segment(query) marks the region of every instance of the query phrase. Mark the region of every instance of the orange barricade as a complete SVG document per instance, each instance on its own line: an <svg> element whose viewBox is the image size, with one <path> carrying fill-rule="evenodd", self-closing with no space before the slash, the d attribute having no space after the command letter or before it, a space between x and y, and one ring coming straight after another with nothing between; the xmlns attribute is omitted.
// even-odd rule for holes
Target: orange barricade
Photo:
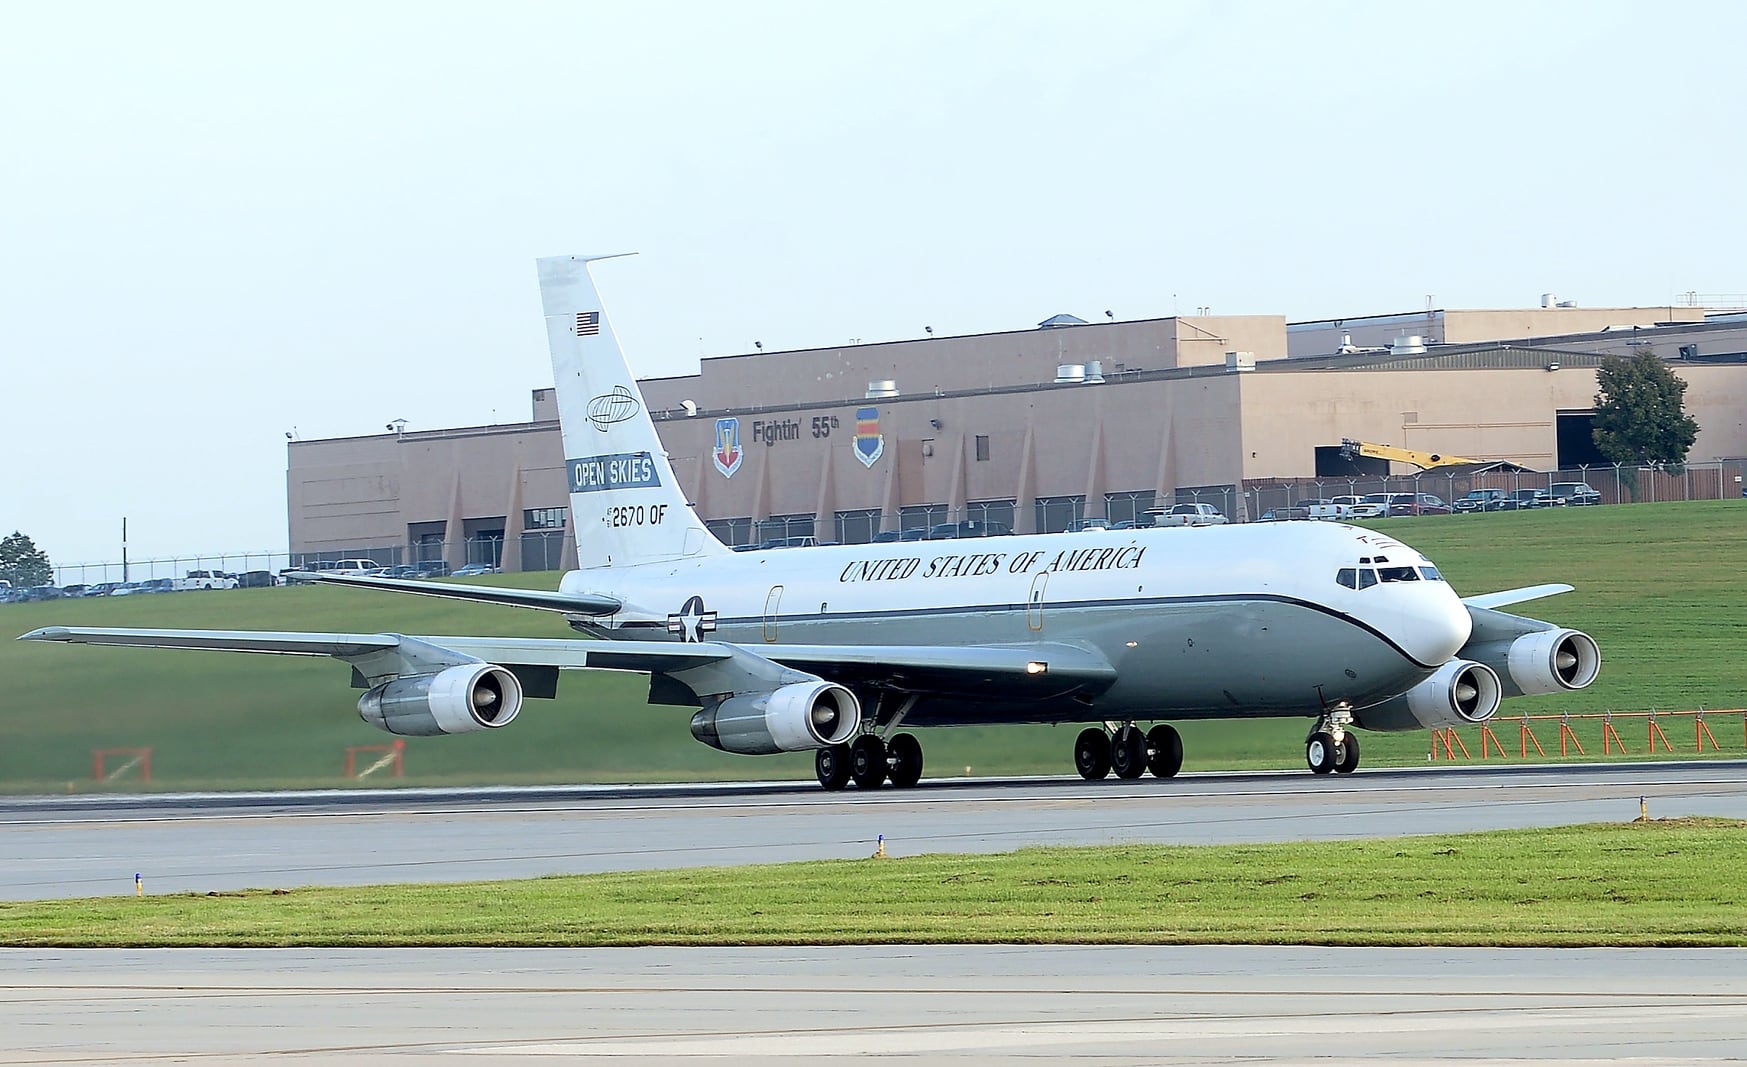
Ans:
<svg viewBox="0 0 1747 1067"><path fill-rule="evenodd" d="M356 778L361 776L356 767L357 756L361 753L379 753L383 756L361 773L367 775L385 765L392 766L391 774L394 778L404 777L404 739L397 738L390 744L353 746L347 747L344 776L348 778Z"/></svg>
<svg viewBox="0 0 1747 1067"><path fill-rule="evenodd" d="M1644 718L1648 753L1654 755L1673 755L1682 751L1670 740L1663 723L1670 718L1692 717L1694 724L1694 753L1723 751L1707 720L1720 715L1743 715L1743 742L1747 745L1747 709L1701 710L1671 712L1654 709L1643 712L1607 712L1596 714L1556 714L1511 716L1518 720L1518 753L1521 758L1529 759L1531 746L1537 756L1547 758L1547 753L1532 727L1533 720L1557 722L1559 730L1558 756L1567 757L1573 749L1579 757L1588 755L1575 727L1586 722L1599 722L1604 756L1632 755L1618 728L1618 720ZM1454 727L1432 730L1432 760L1474 759ZM1478 725L1480 740L1480 759L1508 758L1509 752L1492 728L1498 723L1508 723L1511 719L1502 718Z"/></svg>
<svg viewBox="0 0 1747 1067"><path fill-rule="evenodd" d="M140 770L141 781L148 784L151 780L151 762L153 749L149 747L141 748L125 747L93 750L93 778L99 782L113 780L137 766ZM111 771L106 772L107 761L115 757L129 757L126 761Z"/></svg>

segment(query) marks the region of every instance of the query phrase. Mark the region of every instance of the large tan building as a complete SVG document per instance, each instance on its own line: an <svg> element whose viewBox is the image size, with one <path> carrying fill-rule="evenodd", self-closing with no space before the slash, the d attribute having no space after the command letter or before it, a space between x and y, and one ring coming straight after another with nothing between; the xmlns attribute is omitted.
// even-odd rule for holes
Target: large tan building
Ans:
<svg viewBox="0 0 1747 1067"><path fill-rule="evenodd" d="M1747 458L1747 321L1704 321L1689 309L1546 309L1519 312L1435 312L1439 338L1533 324L1565 332L1477 344L1435 343L1388 315L1353 333L1358 319L1287 325L1280 316L1199 317L1040 326L1035 330L713 358L694 375L640 383L680 483L704 517L731 544L810 534L822 541L866 542L874 533L970 519L1004 523L1020 533L1063 529L1082 518L1128 521L1172 497L1209 499L1237 519L1302 496L1345 491L1383 472L1341 457L1340 442L1351 438L1554 471L1601 463L1587 435L1599 358L1651 346L1688 382L1687 407L1701 425L1693 462ZM537 389L529 423L291 443L288 476L291 551L298 556L369 556L385 564L416 559L500 563L508 570L572 566L564 460L550 389Z"/></svg>

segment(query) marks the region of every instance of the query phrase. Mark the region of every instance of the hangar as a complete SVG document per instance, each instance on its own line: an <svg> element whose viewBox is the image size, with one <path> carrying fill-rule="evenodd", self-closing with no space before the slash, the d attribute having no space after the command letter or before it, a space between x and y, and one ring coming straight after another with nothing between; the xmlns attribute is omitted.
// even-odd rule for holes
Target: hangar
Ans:
<svg viewBox="0 0 1747 1067"><path fill-rule="evenodd" d="M1576 471L1602 462L1588 439L1597 365L1603 356L1649 350L1668 360L1688 385L1685 405L1701 426L1691 464L1714 463L1715 496L1747 452L1747 317L1695 307L1575 308L1548 299L1539 307L1504 311L1448 309L1288 324L1282 316L1191 316L1092 323L1061 314L1027 330L715 357L702 360L698 374L639 383L678 477L702 515L730 545L794 536L846 543L948 521L988 521L1022 532L1064 531L1085 520L1131 521L1176 498L1212 501L1236 522L1305 495L1382 488L1379 468L1354 467L1337 455L1343 437L1518 464L1541 472ZM295 560L366 556L386 565L428 559L530 570L574 567L564 460L551 388L535 388L529 422L288 443L289 546Z"/></svg>

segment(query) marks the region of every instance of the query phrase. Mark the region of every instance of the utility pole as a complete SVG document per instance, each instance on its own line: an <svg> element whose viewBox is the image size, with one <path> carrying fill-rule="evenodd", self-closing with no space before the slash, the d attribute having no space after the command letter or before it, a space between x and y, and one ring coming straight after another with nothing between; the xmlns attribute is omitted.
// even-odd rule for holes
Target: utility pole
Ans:
<svg viewBox="0 0 1747 1067"><path fill-rule="evenodd" d="M127 542L127 519L124 515L122 522L122 549L123 583L129 582L129 572Z"/></svg>

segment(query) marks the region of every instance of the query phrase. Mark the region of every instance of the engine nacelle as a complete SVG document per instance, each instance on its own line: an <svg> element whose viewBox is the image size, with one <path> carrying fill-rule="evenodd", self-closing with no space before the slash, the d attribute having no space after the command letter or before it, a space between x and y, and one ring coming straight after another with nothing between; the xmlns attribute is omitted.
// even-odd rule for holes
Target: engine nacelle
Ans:
<svg viewBox="0 0 1747 1067"><path fill-rule="evenodd" d="M518 679L509 670L488 663L452 666L436 674L403 677L372 688L358 701L359 713L366 722L389 733L406 736L428 736L469 732L505 726L517 716L524 696Z"/></svg>
<svg viewBox="0 0 1747 1067"><path fill-rule="evenodd" d="M1502 695L1501 681L1495 671L1484 663L1453 659L1406 693L1353 714L1355 723L1367 729L1386 731L1434 729L1483 723L1498 710Z"/></svg>
<svg viewBox="0 0 1747 1067"><path fill-rule="evenodd" d="M846 688L829 682L819 681L789 684L771 692L736 695L695 714L690 726L694 738L718 750L741 754L765 754L821 748L849 741L860 727L860 701Z"/></svg>
<svg viewBox="0 0 1747 1067"><path fill-rule="evenodd" d="M1506 659L1506 672L1512 683L1526 695L1540 695L1584 688L1593 682L1599 672L1600 660L1599 648L1593 639L1580 631L1561 629L1527 634L1510 643Z"/></svg>

